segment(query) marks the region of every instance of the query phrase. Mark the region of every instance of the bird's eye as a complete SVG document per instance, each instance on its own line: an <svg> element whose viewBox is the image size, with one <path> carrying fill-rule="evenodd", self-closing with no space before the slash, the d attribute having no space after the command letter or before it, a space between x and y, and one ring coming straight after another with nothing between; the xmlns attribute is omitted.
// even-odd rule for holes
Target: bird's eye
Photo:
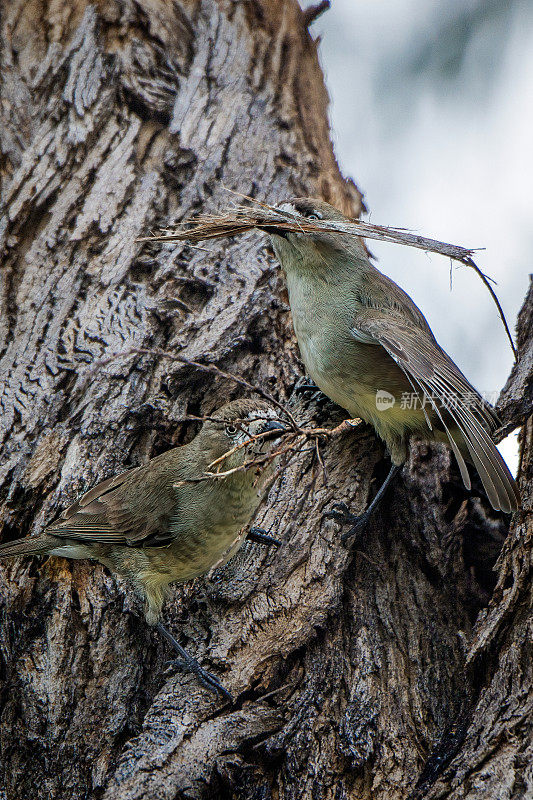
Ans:
<svg viewBox="0 0 533 800"><path fill-rule="evenodd" d="M321 218L318 213L313 213L315 212L308 214L308 217L306 217L310 220L320 220Z"/></svg>
<svg viewBox="0 0 533 800"><path fill-rule="evenodd" d="M237 427L233 425L227 425L225 428L226 433L230 436L234 436L237 432Z"/></svg>

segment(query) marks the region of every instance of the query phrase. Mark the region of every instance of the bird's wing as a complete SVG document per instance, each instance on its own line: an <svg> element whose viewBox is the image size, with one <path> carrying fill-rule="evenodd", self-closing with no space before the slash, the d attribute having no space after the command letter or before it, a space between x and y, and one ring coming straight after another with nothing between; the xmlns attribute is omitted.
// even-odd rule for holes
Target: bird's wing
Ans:
<svg viewBox="0 0 533 800"><path fill-rule="evenodd" d="M353 336L360 340L381 345L402 370L417 393L422 403L428 402L444 427L453 451L457 459L465 485L470 489L470 483L467 468L460 451L460 443L454 439L455 431L450 429L458 428L471 459L479 474L493 508L508 511L515 510L519 503L518 489L490 434L499 424L495 413L474 388L447 354L440 347L430 332L406 321L404 316L391 309L386 310L366 309L354 318Z"/></svg>
<svg viewBox="0 0 533 800"><path fill-rule="evenodd" d="M102 543L120 545L147 545L160 546L169 542L168 525L165 524L170 512L166 498L151 492L143 477L144 467L137 467L128 471L103 481L87 492L65 511L57 522L48 527L47 532L54 535L91 543ZM145 497L146 509L140 508L139 496ZM136 513L132 513L132 501L135 501ZM159 509L159 513L155 514L154 509ZM171 510L175 513L175 507Z"/></svg>

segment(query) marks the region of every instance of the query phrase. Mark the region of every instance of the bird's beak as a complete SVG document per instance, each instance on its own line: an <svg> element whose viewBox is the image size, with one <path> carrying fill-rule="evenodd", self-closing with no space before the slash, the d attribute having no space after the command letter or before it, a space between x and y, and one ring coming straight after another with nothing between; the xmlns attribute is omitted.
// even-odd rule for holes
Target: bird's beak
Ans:
<svg viewBox="0 0 533 800"><path fill-rule="evenodd" d="M262 427L261 432L262 434L267 433L270 435L263 437L270 439L279 438L282 434L288 430L287 426L280 422L276 420L269 421Z"/></svg>
<svg viewBox="0 0 533 800"><path fill-rule="evenodd" d="M270 235L276 235L285 239L287 238L287 231L277 227L273 226L256 226L258 230L260 230Z"/></svg>

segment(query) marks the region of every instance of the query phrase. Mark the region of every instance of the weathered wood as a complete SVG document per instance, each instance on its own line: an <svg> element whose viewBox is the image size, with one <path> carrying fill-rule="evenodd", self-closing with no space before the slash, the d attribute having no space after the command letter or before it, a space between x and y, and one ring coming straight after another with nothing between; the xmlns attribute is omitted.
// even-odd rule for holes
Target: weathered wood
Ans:
<svg viewBox="0 0 533 800"><path fill-rule="evenodd" d="M173 0L103 0L92 5L57 0L43 4L10 0L2 5L0 134L2 186L0 321L2 460L0 470L0 507L4 540L38 531L88 486L193 435L180 420L186 413L207 413L243 391L238 385L153 354L104 360L135 348L163 348L235 373L290 402L299 419L334 425L340 411L311 392L294 389L301 373L281 275L264 239L257 233L197 250L183 244L143 245L136 238L200 211L215 212L228 205L226 187L273 202L295 195L321 195L354 216L362 209L361 195L338 171L329 138L326 92L313 43L296 0ZM386 469L381 447L363 425L322 446L325 473L313 451L290 463L255 521L283 540L274 551L250 543L216 574L177 588L164 616L176 635L237 697L235 708L215 699L188 675L165 675L166 646L144 626L131 590L96 565L54 559L14 561L0 566L2 683L0 697L1 786L6 798L344 798L404 799L449 727L482 694L475 678L494 684L483 653L505 658L499 642L521 633L514 625L523 587L510 598L502 578L490 606L494 564L506 531L505 521L463 490L445 447L417 445L402 477L354 553L341 545L338 525L321 517L335 500L363 509L375 478ZM506 576L520 547L518 527L502 555Z"/></svg>
<svg viewBox="0 0 533 800"><path fill-rule="evenodd" d="M524 420L521 443L522 511L516 515L495 567L497 571L497 583L489 604L478 616L469 643L467 659L475 703L460 752L430 789L421 782L420 798L483 800L487 798L527 798L533 796L533 599L532 577L533 555L533 398L530 390L533 385L533 327L533 294L531 285L518 319L517 338L519 358L502 393L498 405L502 418L511 430Z"/></svg>
<svg viewBox="0 0 533 800"><path fill-rule="evenodd" d="M533 370L533 277L530 275L530 285L525 301L518 317L517 332L517 344L519 352L519 357L515 364L498 401L498 412L502 422L501 435L505 435L527 421L533 410L533 384L532 380Z"/></svg>

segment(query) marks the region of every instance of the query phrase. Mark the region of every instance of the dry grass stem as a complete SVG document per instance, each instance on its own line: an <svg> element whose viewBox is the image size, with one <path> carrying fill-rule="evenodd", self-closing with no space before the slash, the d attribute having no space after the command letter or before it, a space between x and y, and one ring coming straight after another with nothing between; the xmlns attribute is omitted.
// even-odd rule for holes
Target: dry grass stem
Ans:
<svg viewBox="0 0 533 800"><path fill-rule="evenodd" d="M377 225L359 220L344 222L328 220L310 220L294 219L290 213L266 206L256 207L236 206L219 215L200 215L192 222L183 223L182 228L172 231L165 230L159 234L141 238L137 241L186 241L196 243L208 239L221 238L237 235L257 228L268 231L269 228L290 232L311 233L324 231L352 235L406 245L431 252L440 253L469 266L475 249L446 243L417 235L405 229Z"/></svg>
<svg viewBox="0 0 533 800"><path fill-rule="evenodd" d="M215 479L223 479L237 473L246 471L251 468L258 467L261 472L274 460L290 452L304 452L304 445L310 439L314 439L317 443L320 437L329 439L344 433L360 424L360 420L345 420L333 429L317 428L300 428L281 434L279 438L281 442L279 446L268 453L245 461L239 466L223 471L210 472L214 466L218 466L234 453L248 446L255 441L267 437L269 432L252 435L248 440L237 445L209 464L206 471L200 476L173 484L175 488L188 484ZM309 452L314 451L315 445L313 447Z"/></svg>

